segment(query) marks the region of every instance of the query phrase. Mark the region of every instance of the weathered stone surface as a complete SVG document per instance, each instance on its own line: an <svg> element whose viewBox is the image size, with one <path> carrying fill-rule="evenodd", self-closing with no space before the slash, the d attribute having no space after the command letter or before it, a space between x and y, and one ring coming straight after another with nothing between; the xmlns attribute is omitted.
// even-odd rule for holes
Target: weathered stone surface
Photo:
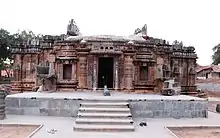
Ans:
<svg viewBox="0 0 220 138"><path fill-rule="evenodd" d="M14 108L18 108L19 106L19 99L11 98L6 98L5 102L7 106L7 107L11 108L10 107Z"/></svg>
<svg viewBox="0 0 220 138"><path fill-rule="evenodd" d="M201 117L203 118L208 117L207 101L187 101L169 100L165 100L163 101L157 100L153 101L132 101L130 102L130 106L133 117L140 118L150 118L154 117L158 118L158 117L162 118L166 117L181 118L194 118Z"/></svg>
<svg viewBox="0 0 220 138"><path fill-rule="evenodd" d="M24 109L20 108L6 108L6 114L17 115L24 115Z"/></svg>
<svg viewBox="0 0 220 138"><path fill-rule="evenodd" d="M133 118L163 118L167 117L180 118L194 118L201 117L203 118L208 117L208 101L198 99L193 101L189 100L171 100L165 99L167 100L149 99L137 99L133 100L129 100L129 105ZM77 99L59 98L51 98L47 97L43 98L20 98L6 97L6 113L11 114L20 114L31 115L54 116L76 116L81 102L83 101Z"/></svg>
<svg viewBox="0 0 220 138"><path fill-rule="evenodd" d="M46 98L40 99L21 98L7 98L6 103L7 110L6 111L7 114L26 115L53 116L63 116L67 117L76 116L78 111L79 105L79 101L75 100L70 100L72 99L67 100L61 99L44 99Z"/></svg>
<svg viewBox="0 0 220 138"><path fill-rule="evenodd" d="M196 55L194 47L183 47L178 41L173 45L167 44L166 40L151 37L147 35L147 28L146 24L142 29L137 29L135 35L125 36L102 35L88 36L83 36L79 34L79 29L73 19L69 23L67 29L67 35L54 36L46 35L36 39L30 40L31 43L27 42L17 45L12 48L12 52L15 63L14 72L15 80L12 87L12 92L20 92L36 90L39 87L38 91L45 91L54 92L55 90L70 91L86 89L91 89L95 90L98 88L99 80L98 75L100 70L99 68L99 57L110 57L114 59L113 67L113 73L114 79L108 80L113 82L113 86L115 90L143 92L145 93L155 91L159 93L161 89L161 84L164 79L170 79L170 76L174 77L175 81L181 85L182 90L189 92L195 90L195 71ZM154 82L160 80L156 86ZM141 70L142 66L146 69ZM67 64L67 68L63 67ZM140 75L144 73L146 75ZM143 76L147 76L144 79Z"/></svg>

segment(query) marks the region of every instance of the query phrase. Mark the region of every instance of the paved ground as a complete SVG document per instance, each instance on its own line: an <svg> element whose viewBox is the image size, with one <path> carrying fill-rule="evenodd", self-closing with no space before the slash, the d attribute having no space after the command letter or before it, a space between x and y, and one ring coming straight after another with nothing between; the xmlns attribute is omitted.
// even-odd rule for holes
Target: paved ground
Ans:
<svg viewBox="0 0 220 138"><path fill-rule="evenodd" d="M220 92L220 84L210 83L198 83L196 84L199 89L201 89L215 92Z"/></svg>
<svg viewBox="0 0 220 138"><path fill-rule="evenodd" d="M61 99L66 98L77 99L81 98L82 99L95 99L97 100L102 99L102 100L104 99L109 100L107 99L113 100L111 99L126 100L130 99L135 100L143 99L158 100L162 100L160 99L167 100L180 100L178 99L185 100L193 100L191 99L198 100L205 100L201 98L184 95L169 96L165 96L157 94L141 94L133 93L117 92L113 91L111 92L111 96L103 96L102 92L89 92L87 91L83 92L77 91L78 92L73 91L75 92L56 92L52 93L34 92L28 92L15 94L9 95L6 97L25 98L30 98L34 97L41 98L49 98L53 97L55 99Z"/></svg>
<svg viewBox="0 0 220 138"><path fill-rule="evenodd" d="M74 118L53 117L37 116L16 116L12 115L8 116L6 120L0 120L0 124L5 123L11 123L32 124L44 124L44 126L32 137L35 138L73 138L73 137L80 138L113 138L111 137L118 138L162 138L160 137L167 138L175 138L163 127L168 126L184 126L205 125L216 125L220 126L220 120L219 122L220 114L209 112L209 118L186 119L174 119L170 118L166 119L145 119L148 125L147 127L139 127L137 124L140 122L145 120L140 120L142 119L135 120L136 124L135 125L136 129L135 132L122 132L112 133L95 132L97 133L91 132L74 132L73 130ZM57 132L53 134L47 132L51 130L56 128Z"/></svg>

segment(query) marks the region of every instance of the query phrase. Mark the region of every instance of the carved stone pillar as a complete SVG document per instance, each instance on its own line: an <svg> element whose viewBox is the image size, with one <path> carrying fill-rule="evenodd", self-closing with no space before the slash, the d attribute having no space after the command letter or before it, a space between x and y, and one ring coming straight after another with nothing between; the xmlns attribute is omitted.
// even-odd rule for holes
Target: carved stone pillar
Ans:
<svg viewBox="0 0 220 138"><path fill-rule="evenodd" d="M153 84L153 82L155 79L155 73L156 67L152 65L151 64L148 68L149 72L148 70L148 82Z"/></svg>
<svg viewBox="0 0 220 138"><path fill-rule="evenodd" d="M80 55L79 60L79 88L84 89L82 88L86 88L87 84L87 60L86 55Z"/></svg>
<svg viewBox="0 0 220 138"><path fill-rule="evenodd" d="M72 80L76 80L76 64L77 63L73 62L72 67Z"/></svg>
<svg viewBox="0 0 220 138"><path fill-rule="evenodd" d="M115 90L119 89L118 88L119 79L118 78L119 67L118 66L118 58L116 56L115 61Z"/></svg>
<svg viewBox="0 0 220 138"><path fill-rule="evenodd" d="M132 60L131 56L127 55L126 57L125 55L125 89L131 90L132 88L133 90L133 58Z"/></svg>
<svg viewBox="0 0 220 138"><path fill-rule="evenodd" d="M58 67L59 73L58 74L58 78L59 80L63 80L63 64L59 64Z"/></svg>
<svg viewBox="0 0 220 138"><path fill-rule="evenodd" d="M94 61L93 65L94 63L93 68L93 91L96 91L97 87L97 59L98 58L94 57Z"/></svg>
<svg viewBox="0 0 220 138"><path fill-rule="evenodd" d="M54 63L52 62L50 63L49 64L49 75L51 75L55 73L54 67Z"/></svg>
<svg viewBox="0 0 220 138"><path fill-rule="evenodd" d="M88 55L87 60L88 58L87 63L87 85L88 89L92 90L93 88L93 71L94 59L93 55Z"/></svg>
<svg viewBox="0 0 220 138"><path fill-rule="evenodd" d="M29 63L31 62L27 63L27 79L30 80L31 78L31 63Z"/></svg>

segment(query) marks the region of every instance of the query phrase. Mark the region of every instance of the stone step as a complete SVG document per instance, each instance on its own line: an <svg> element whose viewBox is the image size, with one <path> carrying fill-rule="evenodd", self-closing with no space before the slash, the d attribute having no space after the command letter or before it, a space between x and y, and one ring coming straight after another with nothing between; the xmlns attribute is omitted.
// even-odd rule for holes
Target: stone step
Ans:
<svg viewBox="0 0 220 138"><path fill-rule="evenodd" d="M81 103L80 106L83 107L118 107L116 108L123 107L128 107L129 103L125 102L89 102L85 103Z"/></svg>
<svg viewBox="0 0 220 138"><path fill-rule="evenodd" d="M114 125L112 124L119 125L124 125L133 124L133 120L129 118L121 119L123 118L119 119L121 118L117 119L119 118L110 119L112 118L77 118L75 122L77 123L75 124L109 124Z"/></svg>
<svg viewBox="0 0 220 138"><path fill-rule="evenodd" d="M98 107L80 107L79 110L81 112L125 112L129 113L130 111L130 109L126 107L117 108L107 107L103 108L103 107L96 108Z"/></svg>
<svg viewBox="0 0 220 138"><path fill-rule="evenodd" d="M123 118L132 117L131 113L112 113L110 112L111 113L106 112L108 113L105 112L101 113L90 113L82 112L78 112L78 113L77 117L82 118Z"/></svg>
<svg viewBox="0 0 220 138"><path fill-rule="evenodd" d="M91 124L93 125L83 124L74 124L76 125L72 128L76 131L92 131L107 132L115 131L118 132L133 132L134 130L134 126L132 125L97 125Z"/></svg>
<svg viewBox="0 0 220 138"><path fill-rule="evenodd" d="M101 98L97 97L95 98L81 99L85 102L91 102L95 103L100 102L104 103L108 102L111 103L109 102L114 103L126 102L129 100L125 99L127 100L123 99L122 99L119 97L115 98L117 97L110 97L106 96L108 97L104 96L106 97L99 97Z"/></svg>

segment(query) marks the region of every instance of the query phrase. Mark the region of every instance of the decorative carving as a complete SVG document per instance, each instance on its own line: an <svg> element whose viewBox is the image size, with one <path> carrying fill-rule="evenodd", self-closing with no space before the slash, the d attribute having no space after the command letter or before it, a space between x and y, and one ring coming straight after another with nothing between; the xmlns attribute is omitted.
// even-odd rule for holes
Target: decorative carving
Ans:
<svg viewBox="0 0 220 138"><path fill-rule="evenodd" d="M146 24L141 28L143 29L138 28L135 30L134 35L142 34L143 35L147 35L147 25Z"/></svg>
<svg viewBox="0 0 220 138"><path fill-rule="evenodd" d="M40 84L41 84L38 90L38 92L45 91L55 91L56 89L57 77L54 72L53 72L49 70L54 70L50 68L53 66L48 67L46 66L36 66L37 80L38 83L40 80Z"/></svg>
<svg viewBox="0 0 220 138"><path fill-rule="evenodd" d="M118 89L119 78L118 80L119 75L118 72L119 72L118 61L118 57L116 57L115 60L115 89Z"/></svg>
<svg viewBox="0 0 220 138"><path fill-rule="evenodd" d="M94 57L93 70L93 90L96 91L97 85L97 57Z"/></svg>
<svg viewBox="0 0 220 138"><path fill-rule="evenodd" d="M79 28L78 27L73 19L71 19L67 27L67 35L74 36L76 36L80 34L79 32Z"/></svg>
<svg viewBox="0 0 220 138"><path fill-rule="evenodd" d="M87 65L88 65L87 68L88 75L87 78L87 84L89 89L91 89L93 86L93 71L94 59L92 55L90 55L88 56Z"/></svg>
<svg viewBox="0 0 220 138"><path fill-rule="evenodd" d="M124 73L124 60L123 56L121 56L118 58L119 62L118 60L119 64L118 62L119 66L119 72L118 70L119 74L118 72L119 76L119 87L121 87L122 89L123 85Z"/></svg>

